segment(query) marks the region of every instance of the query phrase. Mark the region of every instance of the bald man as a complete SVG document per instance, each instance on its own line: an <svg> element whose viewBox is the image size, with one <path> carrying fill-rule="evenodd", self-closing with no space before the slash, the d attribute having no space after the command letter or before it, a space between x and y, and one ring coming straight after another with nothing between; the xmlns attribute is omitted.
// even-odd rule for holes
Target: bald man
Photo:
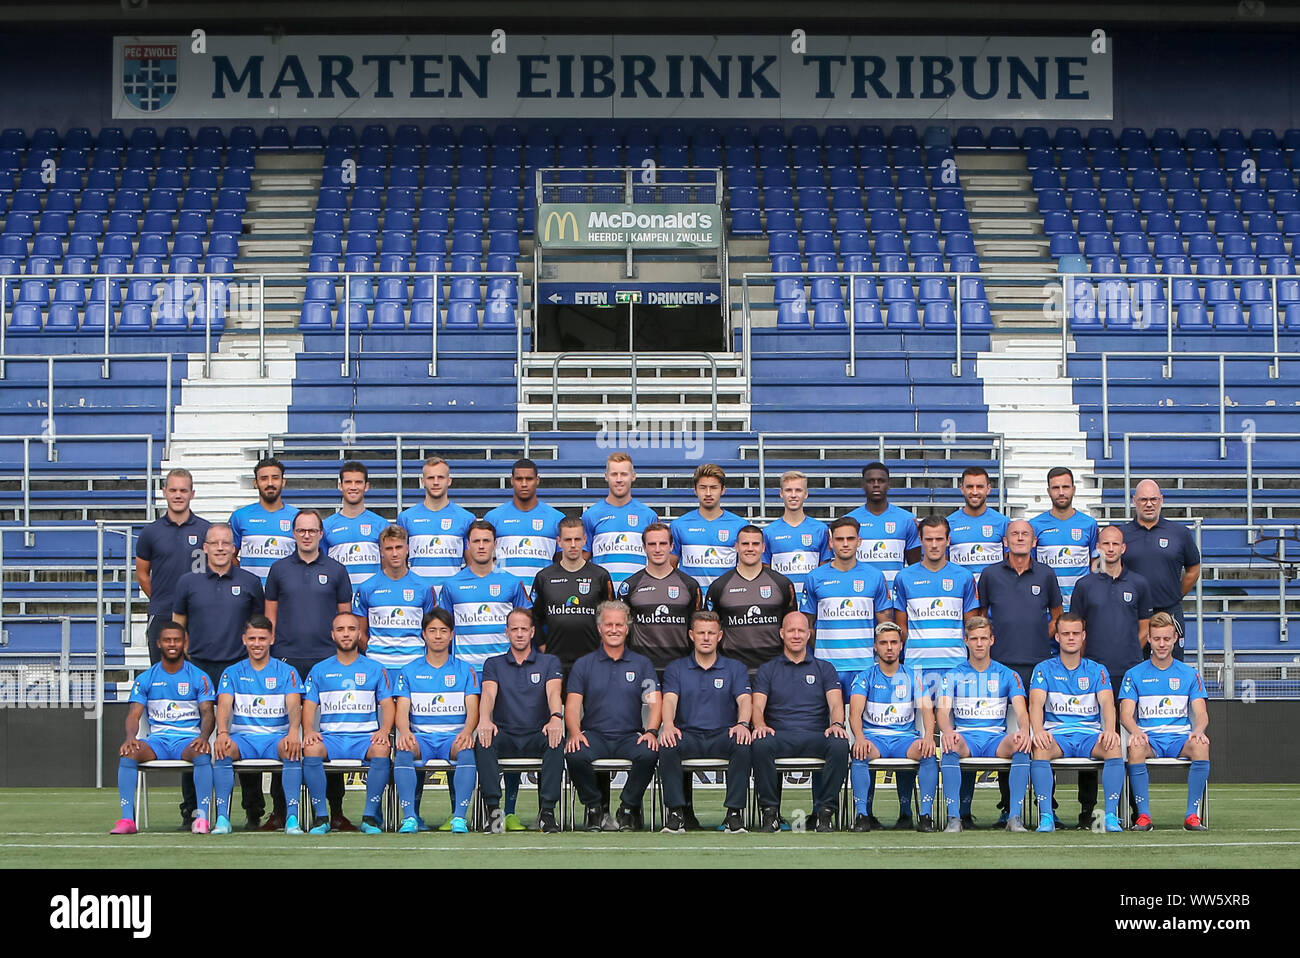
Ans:
<svg viewBox="0 0 1300 958"><path fill-rule="evenodd" d="M1182 608L1183 599L1194 587L1200 573L1201 556L1193 533L1185 526L1162 518L1163 494L1157 482L1148 479L1138 483L1133 496L1135 518L1120 527L1125 547L1123 561L1125 567L1145 578L1150 588L1153 612L1168 612L1175 619L1178 635L1173 657L1181 661L1184 656L1184 622Z"/></svg>

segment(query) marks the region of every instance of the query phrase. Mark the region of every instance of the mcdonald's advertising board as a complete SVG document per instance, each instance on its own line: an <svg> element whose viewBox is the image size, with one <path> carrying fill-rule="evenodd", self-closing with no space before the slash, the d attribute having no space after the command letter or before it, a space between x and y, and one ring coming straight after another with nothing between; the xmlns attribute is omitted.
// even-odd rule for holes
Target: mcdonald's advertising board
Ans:
<svg viewBox="0 0 1300 958"><path fill-rule="evenodd" d="M536 222L536 238L544 249L640 248L649 249L718 248L723 242L721 206L705 204L543 204L538 207Z"/></svg>

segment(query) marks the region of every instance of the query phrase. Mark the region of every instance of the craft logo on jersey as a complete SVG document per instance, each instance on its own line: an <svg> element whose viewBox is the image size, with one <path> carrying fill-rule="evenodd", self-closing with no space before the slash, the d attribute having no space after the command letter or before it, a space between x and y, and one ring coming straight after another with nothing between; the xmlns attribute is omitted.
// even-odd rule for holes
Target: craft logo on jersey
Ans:
<svg viewBox="0 0 1300 958"><path fill-rule="evenodd" d="M759 591L760 597L763 599L769 599L772 594L772 589L770 585L761 585Z"/></svg>
<svg viewBox="0 0 1300 958"><path fill-rule="evenodd" d="M580 594L585 595L590 594L591 584L590 580L580 580L578 584L578 589Z"/></svg>
<svg viewBox="0 0 1300 958"><path fill-rule="evenodd" d="M491 597L496 598L500 596L501 591L501 587L499 583L493 583L489 585L489 593Z"/></svg>
<svg viewBox="0 0 1300 958"><path fill-rule="evenodd" d="M231 592L232 596L239 596L241 593L241 586L236 584L231 586Z"/></svg>
<svg viewBox="0 0 1300 958"><path fill-rule="evenodd" d="M1036 584L1031 586L1031 593L1037 597L1041 592L1041 586Z"/></svg>
<svg viewBox="0 0 1300 958"><path fill-rule="evenodd" d="M1086 676L1080 676L1078 679L1078 686L1081 691L1087 691L1090 685L1090 678Z"/></svg>
<svg viewBox="0 0 1300 958"><path fill-rule="evenodd" d="M122 89L127 101L133 107L147 113L157 112L166 108L179 90L177 44L129 44L123 47Z"/></svg>
<svg viewBox="0 0 1300 958"><path fill-rule="evenodd" d="M444 675L444 683L446 687L451 688L455 686L457 677L454 675Z"/></svg>
<svg viewBox="0 0 1300 958"><path fill-rule="evenodd" d="M188 541L189 545L193 546L197 544L198 539L197 535L188 535Z"/></svg>
<svg viewBox="0 0 1300 958"><path fill-rule="evenodd" d="M722 689L725 683L725 679L721 677L714 678L714 687L717 689Z"/></svg>
<svg viewBox="0 0 1300 958"><path fill-rule="evenodd" d="M670 600L676 600L680 594L680 586L667 586L667 595Z"/></svg>
<svg viewBox="0 0 1300 958"><path fill-rule="evenodd" d="M1083 530L1079 528L1072 528L1070 531L1072 539L1077 542L1082 540L1082 536Z"/></svg>
<svg viewBox="0 0 1300 958"><path fill-rule="evenodd" d="M1177 677L1172 677L1168 679L1168 684L1171 691L1177 691L1180 687L1181 683L1181 679Z"/></svg>
<svg viewBox="0 0 1300 958"><path fill-rule="evenodd" d="M184 696L188 695L190 690L190 683L186 682L179 682L177 685L177 690L179 695Z"/></svg>
<svg viewBox="0 0 1300 958"><path fill-rule="evenodd" d="M1163 549L1167 548L1169 540L1166 538L1159 538L1159 547Z"/></svg>
<svg viewBox="0 0 1300 958"><path fill-rule="evenodd" d="M359 528L361 536L369 536L371 533L371 528L372 528L370 524L361 524Z"/></svg>
<svg viewBox="0 0 1300 958"><path fill-rule="evenodd" d="M634 681L636 673L633 671L625 671L625 677L626 681L630 683Z"/></svg>
<svg viewBox="0 0 1300 958"><path fill-rule="evenodd" d="M895 521L888 521L884 523L884 529L887 534L892 535L896 532L897 524Z"/></svg>

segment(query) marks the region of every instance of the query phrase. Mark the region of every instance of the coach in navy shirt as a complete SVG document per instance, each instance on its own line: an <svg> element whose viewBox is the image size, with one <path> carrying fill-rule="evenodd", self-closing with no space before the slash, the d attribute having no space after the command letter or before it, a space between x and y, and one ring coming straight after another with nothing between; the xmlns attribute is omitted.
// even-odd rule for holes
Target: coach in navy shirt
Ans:
<svg viewBox="0 0 1300 958"><path fill-rule="evenodd" d="M532 614L529 609L513 608L506 618L506 631L510 651L484 661L475 754L480 792L488 812L486 830L495 831L501 792L499 758L540 758L542 765L539 781L539 828L545 833L561 831L553 812L560 797L564 760L563 746L564 730L561 703L562 670L558 657L537 651L533 645L534 629Z"/></svg>
<svg viewBox="0 0 1300 958"><path fill-rule="evenodd" d="M274 562L266 581L266 613L276 626L276 653L305 676L316 663L333 655L334 649L331 634L333 620L338 613L351 612L352 592L349 574L343 565L325 554L321 548L322 526L319 514L314 510L302 510L292 519L296 551Z"/></svg>
<svg viewBox="0 0 1300 958"><path fill-rule="evenodd" d="M149 599L148 610L147 645L151 664L160 660L157 638L162 625L170 619L173 611L176 586L183 575L204 570L204 553L203 546L209 522L193 513L189 507L194 495L191 472L179 468L168 471L164 485L164 496L167 502L166 512L141 530L136 546L135 569L140 588Z"/></svg>
<svg viewBox="0 0 1300 958"><path fill-rule="evenodd" d="M727 759L727 763L724 829L730 832L744 832L743 811L746 803L751 766L752 700L748 671L742 662L716 654L723 634L717 612L695 611L688 634L695 652L667 665L663 686L663 722L660 734L659 771L667 813L664 832L683 833L688 817L682 770L682 759Z"/></svg>
<svg viewBox="0 0 1300 958"><path fill-rule="evenodd" d="M1009 523L1004 537L1005 559L985 569L978 583L979 602L990 620L997 638L991 653L995 660L1017 671L1028 688L1029 675L1036 664L1051 657L1056 621L1062 611L1063 602L1056 576L1051 568L1033 559L1035 538L1031 524L1021 518Z"/></svg>
<svg viewBox="0 0 1300 958"><path fill-rule="evenodd" d="M1134 493L1136 518L1121 527L1126 545L1124 564L1149 582L1153 611L1166 611L1173 616L1178 627L1179 639L1174 649L1174 656L1181 660L1184 655L1183 642L1184 626L1182 600L1194 587L1200 572L1201 557L1192 532L1182 525L1161 518L1163 495L1158 484L1152 480L1144 480L1138 483Z"/></svg>
<svg viewBox="0 0 1300 958"><path fill-rule="evenodd" d="M1124 563L1125 543L1121 527L1112 524L1099 532L1100 569L1077 580L1071 603L1071 611L1083 616L1086 635L1085 655L1107 667L1113 687L1122 680L1126 672L1141 661L1148 642L1149 621L1152 614L1151 590L1145 577L1135 572Z"/></svg>
<svg viewBox="0 0 1300 958"><path fill-rule="evenodd" d="M832 664L808 654L807 645L810 632L807 615L793 611L784 617L780 631L784 652L758 668L753 683L754 740L752 747L753 771L761 812L759 831L774 832L780 829L780 778L776 768L777 758L802 757L823 759L825 763L814 798L818 810L814 818L817 831L833 831L838 797L848 770L850 738L845 725L843 695L839 680Z"/></svg>
<svg viewBox="0 0 1300 958"><path fill-rule="evenodd" d="M642 800L656 765L661 706L655 669L649 659L626 648L630 611L625 603L606 600L597 608L597 627L602 639L600 648L576 660L568 678L565 718L568 735L565 750L570 776L586 809L587 831L640 829L642 825ZM597 759L627 759L633 763L620 797L620 806L614 821L601 808L601 793L591 764ZM643 704L649 704L649 719L642 725Z"/></svg>

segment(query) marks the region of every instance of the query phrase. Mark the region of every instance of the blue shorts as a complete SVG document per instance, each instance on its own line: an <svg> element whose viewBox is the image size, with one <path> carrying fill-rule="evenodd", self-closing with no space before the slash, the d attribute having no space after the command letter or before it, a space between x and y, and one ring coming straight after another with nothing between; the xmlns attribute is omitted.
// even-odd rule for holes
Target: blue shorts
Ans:
<svg viewBox="0 0 1300 958"><path fill-rule="evenodd" d="M919 741L919 736L915 735L885 736L874 736L870 734L865 734L865 738L876 748L882 758L908 758L907 753L913 743Z"/></svg>
<svg viewBox="0 0 1300 958"><path fill-rule="evenodd" d="M1091 758L1093 750L1099 739L1100 733L1081 731L1053 731L1051 734L1062 751L1062 756L1066 758Z"/></svg>
<svg viewBox="0 0 1300 958"><path fill-rule="evenodd" d="M456 733L413 733L419 747L421 761L437 760L450 761L450 748L456 737Z"/></svg>
<svg viewBox="0 0 1300 958"><path fill-rule="evenodd" d="M1177 733L1149 733L1148 738L1151 750L1157 758L1178 758L1189 738L1189 734Z"/></svg>
<svg viewBox="0 0 1300 958"><path fill-rule="evenodd" d="M321 739L327 753L327 760L356 760L364 763L368 762L367 753L371 745L371 732L363 733L323 733Z"/></svg>
<svg viewBox="0 0 1300 958"><path fill-rule="evenodd" d="M261 734L237 732L230 735L231 741L239 750L240 760L253 759L260 759L279 760L278 747L285 736L281 733Z"/></svg>
<svg viewBox="0 0 1300 958"><path fill-rule="evenodd" d="M851 687L856 676L861 673L853 672L843 672L838 674L838 678L842 689L843 701L847 710L851 696Z"/></svg>
<svg viewBox="0 0 1300 958"><path fill-rule="evenodd" d="M1000 732L966 731L960 733L970 750L970 756L974 758L995 758L997 750L1006 737L1006 733Z"/></svg>
<svg viewBox="0 0 1300 958"><path fill-rule="evenodd" d="M181 760L183 753L196 736L150 735L141 740L154 752L157 759L164 760Z"/></svg>

